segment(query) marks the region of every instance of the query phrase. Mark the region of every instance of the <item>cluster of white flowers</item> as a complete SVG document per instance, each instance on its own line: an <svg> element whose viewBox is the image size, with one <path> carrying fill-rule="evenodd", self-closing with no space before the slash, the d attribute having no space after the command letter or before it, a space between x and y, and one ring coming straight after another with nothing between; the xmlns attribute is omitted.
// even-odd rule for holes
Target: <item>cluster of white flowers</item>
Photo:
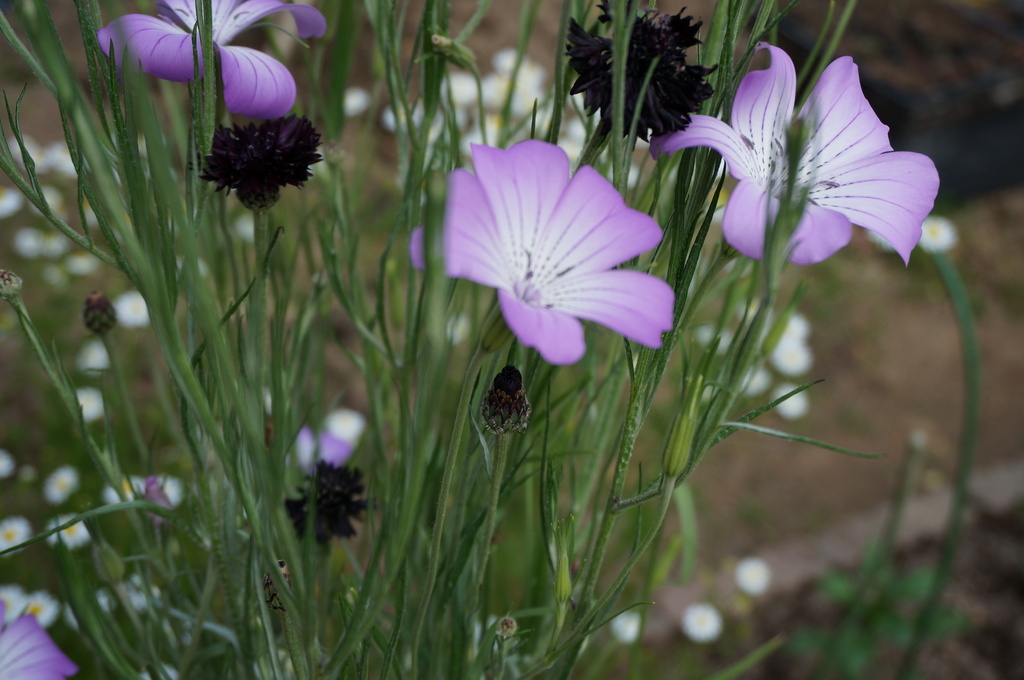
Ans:
<svg viewBox="0 0 1024 680"><path fill-rule="evenodd" d="M80 482L78 471L73 466L65 465L54 471L45 481L43 493L47 501L54 505L59 505L68 499L79 487Z"/></svg>
<svg viewBox="0 0 1024 680"><path fill-rule="evenodd" d="M42 628L49 628L56 620L60 614L61 604L48 592L41 590L27 593L19 586L12 584L0 586L0 598L5 604L4 624L10 623L24 614L28 614L34 616Z"/></svg>
<svg viewBox="0 0 1024 680"><path fill-rule="evenodd" d="M173 508L177 507L184 498L184 487L180 479L170 476L159 476L160 485L168 500ZM131 475L121 479L121 490L128 501L138 497L142 497L146 491L146 477L135 475ZM111 504L121 502L121 498L116 490L108 485L101 490L101 498L105 504Z"/></svg>

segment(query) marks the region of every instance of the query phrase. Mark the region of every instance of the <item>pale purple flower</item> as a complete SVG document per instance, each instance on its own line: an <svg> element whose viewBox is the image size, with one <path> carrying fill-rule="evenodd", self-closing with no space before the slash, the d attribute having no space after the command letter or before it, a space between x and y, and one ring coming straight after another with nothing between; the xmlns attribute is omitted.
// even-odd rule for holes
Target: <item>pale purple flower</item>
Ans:
<svg viewBox="0 0 1024 680"><path fill-rule="evenodd" d="M933 205L940 181L933 162L921 153L893 152L888 140L888 127L881 123L862 93L856 65L848 56L833 61L824 71L797 117L809 126L809 135L795 175L808 191L808 204L791 241L793 264L811 264L829 257L850 242L853 222L881 236L892 245L906 263L922 235L922 223ZM694 115L688 129L655 139L651 151L655 155L703 145L719 152L728 164L730 174L740 182L731 195L723 218L723 237L740 252L757 260L763 256L766 225L777 213L786 175L786 134L794 118L796 75L791 58L780 48L762 44L758 48L770 50L771 67L748 73L739 86L731 111L732 127L710 116Z"/></svg>
<svg viewBox="0 0 1024 680"><path fill-rule="evenodd" d="M523 345L534 348L551 364L572 364L586 352L581 319L597 322L645 346L661 347L661 334L672 329L674 293L664 281L647 273L613 268L658 245L663 234L652 217L628 207L613 186L592 167L581 167L571 179L568 156L558 146L531 139L504 150L474 144L472 152L475 175L461 168L450 175L443 240L445 274L496 288L504 319ZM413 234L413 263L423 263L422 233Z"/></svg>
<svg viewBox="0 0 1024 680"><path fill-rule="evenodd" d="M4 680L61 680L77 673L78 668L56 645L34 616L30 614L22 615L8 625L4 625L6 603L0 598L0 668Z"/></svg>
<svg viewBox="0 0 1024 680"><path fill-rule="evenodd" d="M334 467L341 467L351 456L365 427L365 419L360 413L347 409L338 409L327 416L318 436L309 426L301 428L295 443L297 461L301 469L308 470L315 467L318 461L324 461Z"/></svg>
<svg viewBox="0 0 1024 680"><path fill-rule="evenodd" d="M300 4L290 4L274 0L212 0L213 36L218 52L226 105L229 111L255 118L270 119L285 116L294 104L296 89L294 78L283 64L271 57L251 48L227 45L245 29L267 16L282 11L291 11L296 23L297 34L303 38L324 36L326 29L326 19L318 9ZM117 18L97 33L100 46L108 55L112 45L117 65L121 67L125 49L144 73L175 82L191 82L194 74L192 31L197 23L196 0L157 0L158 17L130 14ZM202 72L202 57L199 53L199 71Z"/></svg>

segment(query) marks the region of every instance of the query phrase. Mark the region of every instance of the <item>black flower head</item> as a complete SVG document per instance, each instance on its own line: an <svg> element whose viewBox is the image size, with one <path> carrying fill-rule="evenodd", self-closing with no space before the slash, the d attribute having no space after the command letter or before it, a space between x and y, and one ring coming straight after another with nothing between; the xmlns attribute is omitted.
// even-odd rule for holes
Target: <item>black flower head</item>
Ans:
<svg viewBox="0 0 1024 680"><path fill-rule="evenodd" d="M344 466L337 467L326 461L320 461L311 474L311 492L304 492L299 499L285 499L286 508L300 536L305 533L310 511L310 493L315 497L315 509L314 532L317 542L327 543L332 536L351 537L357 532L352 523L367 506L366 500L361 497L364 490L361 471L354 467Z"/></svg>
<svg viewBox="0 0 1024 680"><path fill-rule="evenodd" d="M231 127L219 126L214 134L211 151L201 178L217 183L217 190L234 189L245 206L253 210L269 208L278 200L281 186L289 185L300 186L313 175L308 168L323 159L317 151L321 136L307 118L292 116L265 121L258 126L252 123L244 127L237 125Z"/></svg>
<svg viewBox="0 0 1024 680"><path fill-rule="evenodd" d="M645 10L634 24L629 47L625 84L624 119L626 127L631 124L635 110L640 106L637 135L643 139L685 129L690 121L690 114L699 111L701 103L711 97L714 89L704 79L716 68L686 64L686 50L700 42L696 37L702 22L693 23L692 16L662 14L654 10ZM589 34L573 19L570 23L567 48L570 64L579 75L571 90L571 94L585 93L584 103L590 115L600 112L601 121L599 130L603 135L611 130L613 111L612 40ZM598 19L603 23L610 23L611 17L608 0L602 0L599 4L603 14ZM648 71L655 58L660 58L652 74L642 101L638 101ZM634 0L627 0L627 6L632 8Z"/></svg>
<svg viewBox="0 0 1024 680"><path fill-rule="evenodd" d="M486 394L481 405L481 415L488 430L496 434L504 434L510 432L522 432L526 429L531 412L531 406L524 393L522 375L514 366L506 366L494 379L491 387Z"/></svg>

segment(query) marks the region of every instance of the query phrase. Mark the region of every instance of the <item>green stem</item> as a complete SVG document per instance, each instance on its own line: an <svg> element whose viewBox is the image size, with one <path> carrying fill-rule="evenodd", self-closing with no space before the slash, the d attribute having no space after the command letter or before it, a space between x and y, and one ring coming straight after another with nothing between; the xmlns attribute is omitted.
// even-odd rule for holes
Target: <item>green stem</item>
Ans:
<svg viewBox="0 0 1024 680"><path fill-rule="evenodd" d="M428 564L428 570L421 599L421 606L414 631L412 650L419 650L419 642L430 605L430 601L436 582L441 549L441 542L447 511L449 493L460 451L472 394L478 370L486 354L478 348L469 363L463 380L451 438L445 460L432 535ZM418 664L414 663L412 675L413 679L417 677Z"/></svg>
<svg viewBox="0 0 1024 680"><path fill-rule="evenodd" d="M478 570L476 586L472 592L479 592L483 584L489 559L493 550L493 537L496 525L497 511L509 446L509 434L499 434L496 438L490 488L490 495L485 522L481 563Z"/></svg>
<svg viewBox="0 0 1024 680"><path fill-rule="evenodd" d="M255 400L257 412L262 415L264 410L263 401L265 340L267 323L266 319L267 315L266 284L269 267L269 260L267 251L269 244L269 215L267 210L253 210L256 261L254 275L254 283L248 299L248 335L247 370L250 386L250 398Z"/></svg>
<svg viewBox="0 0 1024 680"><path fill-rule="evenodd" d="M134 401L127 387L123 371L121 370L120 359L109 333L102 333L100 337L109 358L111 372L121 408L127 421L131 437L143 466L143 470L147 469L148 463L147 454L148 448L142 435L137 414L134 405Z"/></svg>

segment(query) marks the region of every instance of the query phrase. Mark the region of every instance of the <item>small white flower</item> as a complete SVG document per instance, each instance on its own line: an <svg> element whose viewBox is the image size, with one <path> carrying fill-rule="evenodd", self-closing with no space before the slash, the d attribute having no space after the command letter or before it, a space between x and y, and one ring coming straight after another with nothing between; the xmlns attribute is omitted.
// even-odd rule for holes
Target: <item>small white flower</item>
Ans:
<svg viewBox="0 0 1024 680"><path fill-rule="evenodd" d="M128 328L141 328L149 325L149 319L148 308L142 295L136 291L129 291L117 297L113 302L116 312L119 325Z"/></svg>
<svg viewBox="0 0 1024 680"><path fill-rule="evenodd" d="M325 426L328 432L338 438L349 442L354 449L366 426L366 418L360 413L350 409L337 409L328 414L325 420Z"/></svg>
<svg viewBox="0 0 1024 680"><path fill-rule="evenodd" d="M16 462L12 455L5 449L0 449L0 479L4 479L10 477L14 472L16 468Z"/></svg>
<svg viewBox="0 0 1024 680"><path fill-rule="evenodd" d="M762 595L767 589L771 581L771 571L767 563L759 557L749 557L741 560L737 563L735 571L735 578L737 585L742 592L752 596Z"/></svg>
<svg viewBox="0 0 1024 680"><path fill-rule="evenodd" d="M67 283L69 278L65 270L57 264L47 264L43 269L41 275L42 280L49 285L56 288L61 288Z"/></svg>
<svg viewBox="0 0 1024 680"><path fill-rule="evenodd" d="M800 313L794 312L790 316L781 336L780 341L799 341L806 342L810 335L810 323L806 317Z"/></svg>
<svg viewBox="0 0 1024 680"><path fill-rule="evenodd" d="M23 195L17 190L4 186L0 186L0 219L6 218L18 212L22 207L24 203Z"/></svg>
<svg viewBox="0 0 1024 680"><path fill-rule="evenodd" d="M773 410L782 417L788 420L793 420L798 419L806 415L809 410L809 401L805 390L792 396L783 402L777 405ZM772 394L772 401L793 390L797 386L790 384L780 384Z"/></svg>
<svg viewBox="0 0 1024 680"><path fill-rule="evenodd" d="M46 541L51 545L56 545L59 536L65 545L70 550L74 550L90 543L91 537L83 522L78 522L58 532L47 537ZM47 528L49 529L55 527L64 523L71 519L74 515L61 515L48 523Z"/></svg>
<svg viewBox="0 0 1024 680"><path fill-rule="evenodd" d="M142 497L145 491L145 478L137 475L133 475L121 479L121 489L124 495L127 500L133 500L136 496ZM101 497L105 504L111 504L121 502L121 499L116 490L109 486L105 486L101 492Z"/></svg>
<svg viewBox="0 0 1024 680"><path fill-rule="evenodd" d="M719 637L723 625L721 616L715 607L707 603L699 603L689 606L684 612L681 619L681 626L685 635L695 642L702 643L710 643Z"/></svg>
<svg viewBox="0 0 1024 680"><path fill-rule="evenodd" d="M21 587L15 584L9 584L0 586L0 602L3 602L5 606L5 614L4 619L0 624L9 623L20 616L23 610L25 594Z"/></svg>
<svg viewBox="0 0 1024 680"><path fill-rule="evenodd" d="M773 349L769 358L774 367L782 374L786 376L797 376L805 374L811 367L813 363L813 353L805 341L786 338L782 338Z"/></svg>
<svg viewBox="0 0 1024 680"><path fill-rule="evenodd" d="M562 126L559 144L566 152L570 159L577 159L582 152L587 141L588 135L588 130L582 120L575 116L564 122Z"/></svg>
<svg viewBox="0 0 1024 680"><path fill-rule="evenodd" d="M45 591L41 590L26 594L23 603L25 613L35 616L38 622L43 628L47 628L52 625L59 615L61 607L59 602L51 595Z"/></svg>
<svg viewBox="0 0 1024 680"><path fill-rule="evenodd" d="M470 330L470 321L468 315L464 314L460 314L448 320L446 332L448 338L453 345L462 343L468 338Z"/></svg>
<svg viewBox="0 0 1024 680"><path fill-rule="evenodd" d="M68 273L78 276L84 276L92 273L100 266L100 260L89 252L77 252L68 256L64 261L64 267Z"/></svg>
<svg viewBox="0 0 1024 680"><path fill-rule="evenodd" d="M77 172L65 142L55 142L45 147L37 168L41 172L55 172L66 178L71 179L77 178Z"/></svg>
<svg viewBox="0 0 1024 680"><path fill-rule="evenodd" d="M958 236L955 225L949 219L939 216L930 216L922 223L922 236L918 244L924 251L935 253L948 251L958 243Z"/></svg>
<svg viewBox="0 0 1024 680"><path fill-rule="evenodd" d="M40 230L30 227L26 227L15 232L13 247L16 253L24 259L36 259L42 255L44 247L44 234Z"/></svg>
<svg viewBox="0 0 1024 680"><path fill-rule="evenodd" d="M746 395L751 397L755 397L762 394L767 390L771 383L771 375L768 370L762 366L752 371L745 381L743 390Z"/></svg>
<svg viewBox="0 0 1024 680"><path fill-rule="evenodd" d="M172 508L178 507L183 499L184 493L184 489L181 480L175 477L167 476L162 476L161 482L162 487Z"/></svg>
<svg viewBox="0 0 1024 680"><path fill-rule="evenodd" d="M77 389L77 397L82 410L83 418L86 423L90 423L99 419L104 415L104 409L102 393L97 389L90 387L86 387Z"/></svg>
<svg viewBox="0 0 1024 680"><path fill-rule="evenodd" d="M463 109L471 109L475 106L478 94L475 78L471 74L461 71L454 71L449 73L448 80L448 90L453 104L456 108Z"/></svg>
<svg viewBox="0 0 1024 680"><path fill-rule="evenodd" d="M633 611L625 611L610 622L610 629L612 634L619 643L626 644L631 644L638 638L641 626L641 617L640 613Z"/></svg>
<svg viewBox="0 0 1024 680"><path fill-rule="evenodd" d="M255 235L253 217L251 211L247 211L235 219L232 225L235 235L242 240L251 243L255 241Z"/></svg>
<svg viewBox="0 0 1024 680"><path fill-rule="evenodd" d="M509 76L512 74L518 54L516 49L511 47L502 49L496 52L492 58L492 67L495 72L502 75Z"/></svg>
<svg viewBox="0 0 1024 680"><path fill-rule="evenodd" d="M21 516L13 516L0 521L0 550L5 550L26 540L31 537L31 527L27 519Z"/></svg>
<svg viewBox="0 0 1024 680"><path fill-rule="evenodd" d="M109 368L110 362L109 356L105 347L102 341L94 338L84 343L77 356L76 360L76 364L79 369L84 372L96 372L105 370Z"/></svg>
<svg viewBox="0 0 1024 680"><path fill-rule="evenodd" d="M44 496L48 502L54 505L62 504L73 493L79 488L80 481L77 469L69 465L65 465L54 471L46 480L44 484Z"/></svg>
<svg viewBox="0 0 1024 680"><path fill-rule="evenodd" d="M365 112L369 108L371 101L369 93L364 89L357 87L350 87L346 89L344 97L344 112L346 117L352 117L357 116Z"/></svg>

